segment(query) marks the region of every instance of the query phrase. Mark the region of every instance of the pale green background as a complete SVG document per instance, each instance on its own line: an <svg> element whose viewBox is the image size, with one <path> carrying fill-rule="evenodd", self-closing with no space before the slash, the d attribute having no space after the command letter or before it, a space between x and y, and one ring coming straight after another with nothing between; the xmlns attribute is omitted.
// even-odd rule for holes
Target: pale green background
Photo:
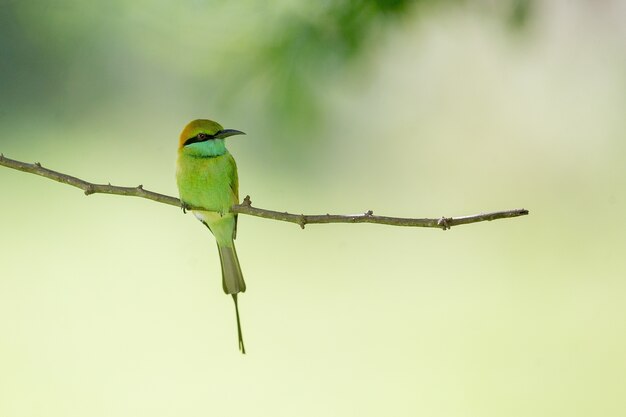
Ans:
<svg viewBox="0 0 626 417"><path fill-rule="evenodd" d="M532 213L528 217L459 227L447 232L375 225L312 225L303 231L294 225L240 216L237 247L249 288L240 303L248 356L238 354L232 301L222 293L216 245L203 226L176 208L134 198L83 194L75 188L0 167L0 417L269 416L626 416L626 192L626 8L622 1L554 1L533 3L531 18L519 28L512 27L497 2L449 3L435 7L406 8L399 18L372 22L357 53L333 56L308 72L297 53L307 56L308 37L274 68L261 44L281 37L281 24L299 19L325 25L324 5L282 1L269 9L256 3L114 2L86 7L76 0L51 5L3 1L0 115L0 151L9 157L31 161L96 182L136 185L175 196L174 163L178 132L192 118L209 117L249 134L228 141L239 165L241 191L260 207L310 213L373 211L385 215L437 217L525 207ZM296 97L278 98L284 81ZM300 72L302 92L287 79Z"/></svg>

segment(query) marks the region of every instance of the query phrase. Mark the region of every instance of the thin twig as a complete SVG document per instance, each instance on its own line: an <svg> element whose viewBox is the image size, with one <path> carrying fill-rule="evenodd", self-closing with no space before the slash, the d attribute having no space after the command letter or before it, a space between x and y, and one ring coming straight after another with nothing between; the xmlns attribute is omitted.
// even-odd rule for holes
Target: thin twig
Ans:
<svg viewBox="0 0 626 417"><path fill-rule="evenodd" d="M453 226L522 216L530 214L528 210L518 209L486 213L460 217L420 218L400 218L374 215L371 210L362 214L346 215L325 214L321 215L308 215L274 211L251 206L251 198L247 195L242 203L231 207L231 212L236 213L298 224L303 230L306 224L344 223L370 223L410 227L419 227L438 228L446 230ZM187 210L202 210L202 207L183 206L178 198L146 190L140 185L133 187L122 187L109 184L96 184L65 174L45 168L38 162L31 164L7 158L0 154L0 165L21 171L41 176L82 189L86 195L100 193L139 197L174 206L181 207Z"/></svg>

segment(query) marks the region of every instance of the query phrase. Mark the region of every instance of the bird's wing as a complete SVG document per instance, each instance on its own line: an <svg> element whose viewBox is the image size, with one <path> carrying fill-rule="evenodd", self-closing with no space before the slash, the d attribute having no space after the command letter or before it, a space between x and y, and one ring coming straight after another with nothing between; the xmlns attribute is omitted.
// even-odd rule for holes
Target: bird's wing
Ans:
<svg viewBox="0 0 626 417"><path fill-rule="evenodd" d="M232 174L230 177L230 186L233 196L232 200L236 203L233 204L239 204L239 185L237 167L234 158L229 154L230 163L232 168ZM234 220L235 222L233 230L233 239L237 238L236 237L237 225L238 215L234 213Z"/></svg>

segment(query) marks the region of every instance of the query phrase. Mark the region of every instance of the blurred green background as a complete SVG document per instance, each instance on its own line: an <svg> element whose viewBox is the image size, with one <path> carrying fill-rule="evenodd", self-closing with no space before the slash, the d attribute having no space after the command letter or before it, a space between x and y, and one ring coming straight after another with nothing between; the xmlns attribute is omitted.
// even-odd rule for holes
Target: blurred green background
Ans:
<svg viewBox="0 0 626 417"><path fill-rule="evenodd" d="M249 193L258 207L309 213L351 213L371 210L380 215L439 217L524 207L532 211L529 217L459 227L447 232L373 225L312 225L303 231L294 225L240 216L237 246L249 288L240 303L248 356L238 354L233 303L221 290L219 261L212 237L200 223L173 207L138 199L98 195L87 197L72 187L0 167L0 416L129 416L623 416L626 412L626 262L625 258L626 160L626 8L622 1L322 1L233 2L217 1L5 1L0 2L0 151L9 157L33 162L96 182L136 185L175 196L174 165L178 132L193 118L210 118L249 134L231 139L229 148L238 161L242 197Z"/></svg>

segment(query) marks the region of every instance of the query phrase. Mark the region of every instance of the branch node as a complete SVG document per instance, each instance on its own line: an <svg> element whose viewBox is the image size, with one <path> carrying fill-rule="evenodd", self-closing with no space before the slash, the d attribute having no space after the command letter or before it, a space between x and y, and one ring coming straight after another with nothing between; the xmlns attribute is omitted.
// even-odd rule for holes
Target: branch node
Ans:
<svg viewBox="0 0 626 417"><path fill-rule="evenodd" d="M305 226L307 222L306 220L306 216L303 214L302 213L299 217L299 218L298 222L301 228L301 229L305 229Z"/></svg>
<svg viewBox="0 0 626 417"><path fill-rule="evenodd" d="M363 214L365 215L363 216L367 217L371 217L373 215L373 211L371 210L369 210Z"/></svg>
<svg viewBox="0 0 626 417"><path fill-rule="evenodd" d="M241 204L241 205L249 207L251 206L251 199L249 195L246 195L246 196Z"/></svg>
<svg viewBox="0 0 626 417"><path fill-rule="evenodd" d="M92 185L88 185L84 191L84 193L87 197L88 196L95 193L94 187Z"/></svg>
<svg viewBox="0 0 626 417"><path fill-rule="evenodd" d="M136 187L138 190L142 190L143 192L143 186L144 185L140 184Z"/></svg>
<svg viewBox="0 0 626 417"><path fill-rule="evenodd" d="M40 168L42 167L41 163L39 162L35 162L34 165Z"/></svg>
<svg viewBox="0 0 626 417"><path fill-rule="evenodd" d="M453 219L449 218L447 218L442 216L437 222L437 225L442 228L443 231L450 229L449 221Z"/></svg>

